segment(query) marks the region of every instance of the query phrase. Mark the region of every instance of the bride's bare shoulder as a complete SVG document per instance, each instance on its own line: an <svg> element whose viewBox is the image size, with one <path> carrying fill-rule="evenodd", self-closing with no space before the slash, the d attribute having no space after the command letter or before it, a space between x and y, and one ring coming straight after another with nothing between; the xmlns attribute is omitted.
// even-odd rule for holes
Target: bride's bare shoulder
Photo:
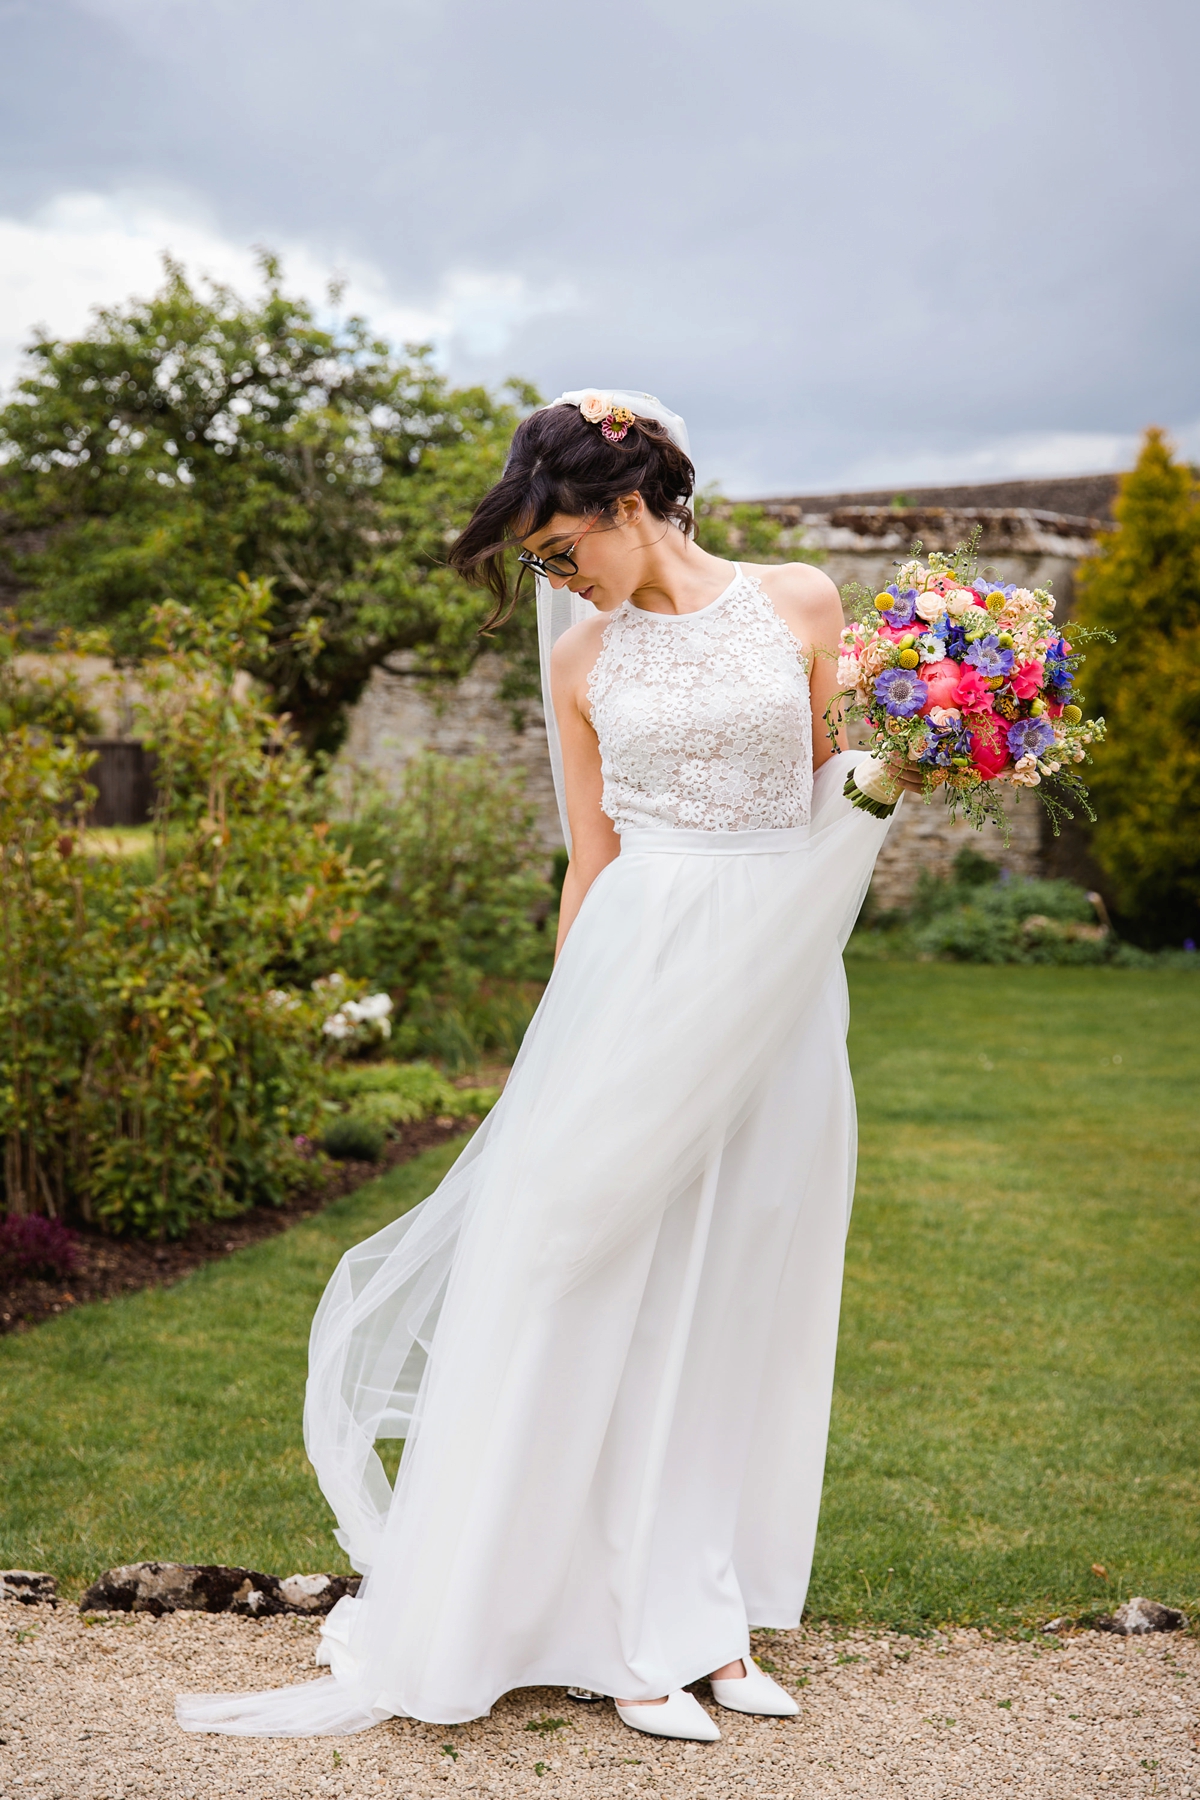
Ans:
<svg viewBox="0 0 1200 1800"><path fill-rule="evenodd" d="M551 681L556 692L574 691L577 697L584 692L592 665L601 648L607 615L597 612L594 617L587 617L567 629L555 642L551 656Z"/></svg>
<svg viewBox="0 0 1200 1800"><path fill-rule="evenodd" d="M841 600L837 587L826 573L814 565L799 562L779 565L745 565L760 582L765 593L796 634L805 642L836 641L844 621Z"/></svg>

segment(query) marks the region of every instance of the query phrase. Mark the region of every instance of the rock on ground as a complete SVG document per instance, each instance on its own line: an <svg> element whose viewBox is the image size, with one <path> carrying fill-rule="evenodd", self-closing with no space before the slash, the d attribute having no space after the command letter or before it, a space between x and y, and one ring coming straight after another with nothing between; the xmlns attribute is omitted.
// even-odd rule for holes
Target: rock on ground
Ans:
<svg viewBox="0 0 1200 1800"><path fill-rule="evenodd" d="M185 1735L174 1723L173 1702L177 1691L243 1690L314 1678L315 1622L286 1614L258 1622L201 1613L109 1615L90 1626L76 1611L0 1603L0 1800L222 1800L314 1800L326 1796L423 1800L450 1795L567 1797L655 1794L670 1800L814 1800L853 1795L872 1800L946 1800L950 1796L1096 1800L1101 1796L1200 1797L1200 1645L1191 1637L1120 1638L1093 1632L1033 1643L987 1641L968 1631L917 1640L888 1635L836 1638L818 1631L755 1634L755 1652L801 1700L798 1719L763 1721L715 1710L724 1736L714 1745L674 1744L633 1733L619 1723L610 1704L573 1704L560 1689L519 1690L499 1701L490 1718L454 1728L395 1720L353 1738L267 1741Z"/></svg>
<svg viewBox="0 0 1200 1800"><path fill-rule="evenodd" d="M107 1570L86 1590L79 1603L80 1611L147 1612L158 1615L182 1609L214 1613L227 1611L254 1618L289 1612L310 1615L328 1613L342 1596L357 1593L360 1578L323 1574L295 1574L284 1579L238 1566L142 1562Z"/></svg>
<svg viewBox="0 0 1200 1800"><path fill-rule="evenodd" d="M1134 1597L1116 1609L1115 1614L1095 1619L1096 1628L1113 1632L1119 1635L1142 1635L1152 1632L1168 1632L1184 1629L1188 1621L1182 1612L1145 1597Z"/></svg>
<svg viewBox="0 0 1200 1800"><path fill-rule="evenodd" d="M50 1573L10 1569L0 1571L0 1598L11 1599L28 1604L57 1604L57 1582Z"/></svg>

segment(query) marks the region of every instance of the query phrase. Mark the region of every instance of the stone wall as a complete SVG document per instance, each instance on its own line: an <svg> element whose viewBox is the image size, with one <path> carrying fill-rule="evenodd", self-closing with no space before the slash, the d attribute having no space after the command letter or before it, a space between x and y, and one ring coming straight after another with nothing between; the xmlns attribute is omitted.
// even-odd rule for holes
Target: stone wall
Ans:
<svg viewBox="0 0 1200 1800"><path fill-rule="evenodd" d="M488 749L510 766L525 770L526 791L537 807L542 837L549 853L563 844L548 755L545 722L540 704L526 702L516 709L498 695L504 669L500 656L485 652L464 680L447 690L422 680L412 670L410 658L392 657L393 669L376 667L363 694L351 713L348 733L339 756L339 763L372 771L388 788L398 789L406 764L424 747L449 755L464 756Z"/></svg>
<svg viewBox="0 0 1200 1800"><path fill-rule="evenodd" d="M878 588L919 537L927 549L952 549L981 526L981 560L990 573L1032 587L1052 582L1061 617L1069 614L1074 571L1108 521L1026 508L831 506L822 511L804 499L762 502L784 527L784 545L803 561L806 549L819 551L823 567L840 587L852 579ZM522 729L514 732L511 707L497 697L503 669L499 657L486 653L461 685L435 696L413 673L377 670L353 713L341 760L376 772L386 784L397 786L406 762L424 745L458 756L484 747L526 771L528 790L538 807L542 835L549 851L562 843L546 747L546 733L540 707L531 703L522 709ZM927 805L911 795L899 810L878 863L872 894L877 904L889 909L906 903L922 867L943 875L959 849L969 844L1016 873L1036 874L1042 862L1042 808L1033 796L1009 794L1011 841L1006 848L994 826L979 833L962 822L954 823L940 798Z"/></svg>

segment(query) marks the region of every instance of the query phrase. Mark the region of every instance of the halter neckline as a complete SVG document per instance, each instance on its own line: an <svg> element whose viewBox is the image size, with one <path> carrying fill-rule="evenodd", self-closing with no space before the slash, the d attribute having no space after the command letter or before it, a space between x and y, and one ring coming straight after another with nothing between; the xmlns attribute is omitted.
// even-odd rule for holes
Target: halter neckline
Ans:
<svg viewBox="0 0 1200 1800"><path fill-rule="evenodd" d="M722 592L703 607L686 613L668 614L654 612L638 607L628 598L623 604L623 608L640 617L674 625L705 616L724 603L742 578L742 572L740 563L734 563L734 576Z"/></svg>

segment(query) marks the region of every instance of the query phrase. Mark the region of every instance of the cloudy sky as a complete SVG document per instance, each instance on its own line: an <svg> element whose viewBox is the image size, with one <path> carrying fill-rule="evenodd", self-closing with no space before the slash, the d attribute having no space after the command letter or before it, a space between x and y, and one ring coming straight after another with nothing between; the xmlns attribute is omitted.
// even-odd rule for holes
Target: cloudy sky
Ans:
<svg viewBox="0 0 1200 1800"><path fill-rule="evenodd" d="M495 0L0 0L0 380L11 381L31 325L77 332L92 306L155 286L164 247L201 272L253 286L253 245L278 249L293 284L318 298L331 271L349 278L348 300L395 339L431 338L452 375L492 381L520 372L548 394L587 384L652 390L688 417L700 473L741 495L1122 467L1144 424L1167 424L1190 455L1200 456L1200 137L1194 121L1200 14L1194 0L1004 0Z"/></svg>

